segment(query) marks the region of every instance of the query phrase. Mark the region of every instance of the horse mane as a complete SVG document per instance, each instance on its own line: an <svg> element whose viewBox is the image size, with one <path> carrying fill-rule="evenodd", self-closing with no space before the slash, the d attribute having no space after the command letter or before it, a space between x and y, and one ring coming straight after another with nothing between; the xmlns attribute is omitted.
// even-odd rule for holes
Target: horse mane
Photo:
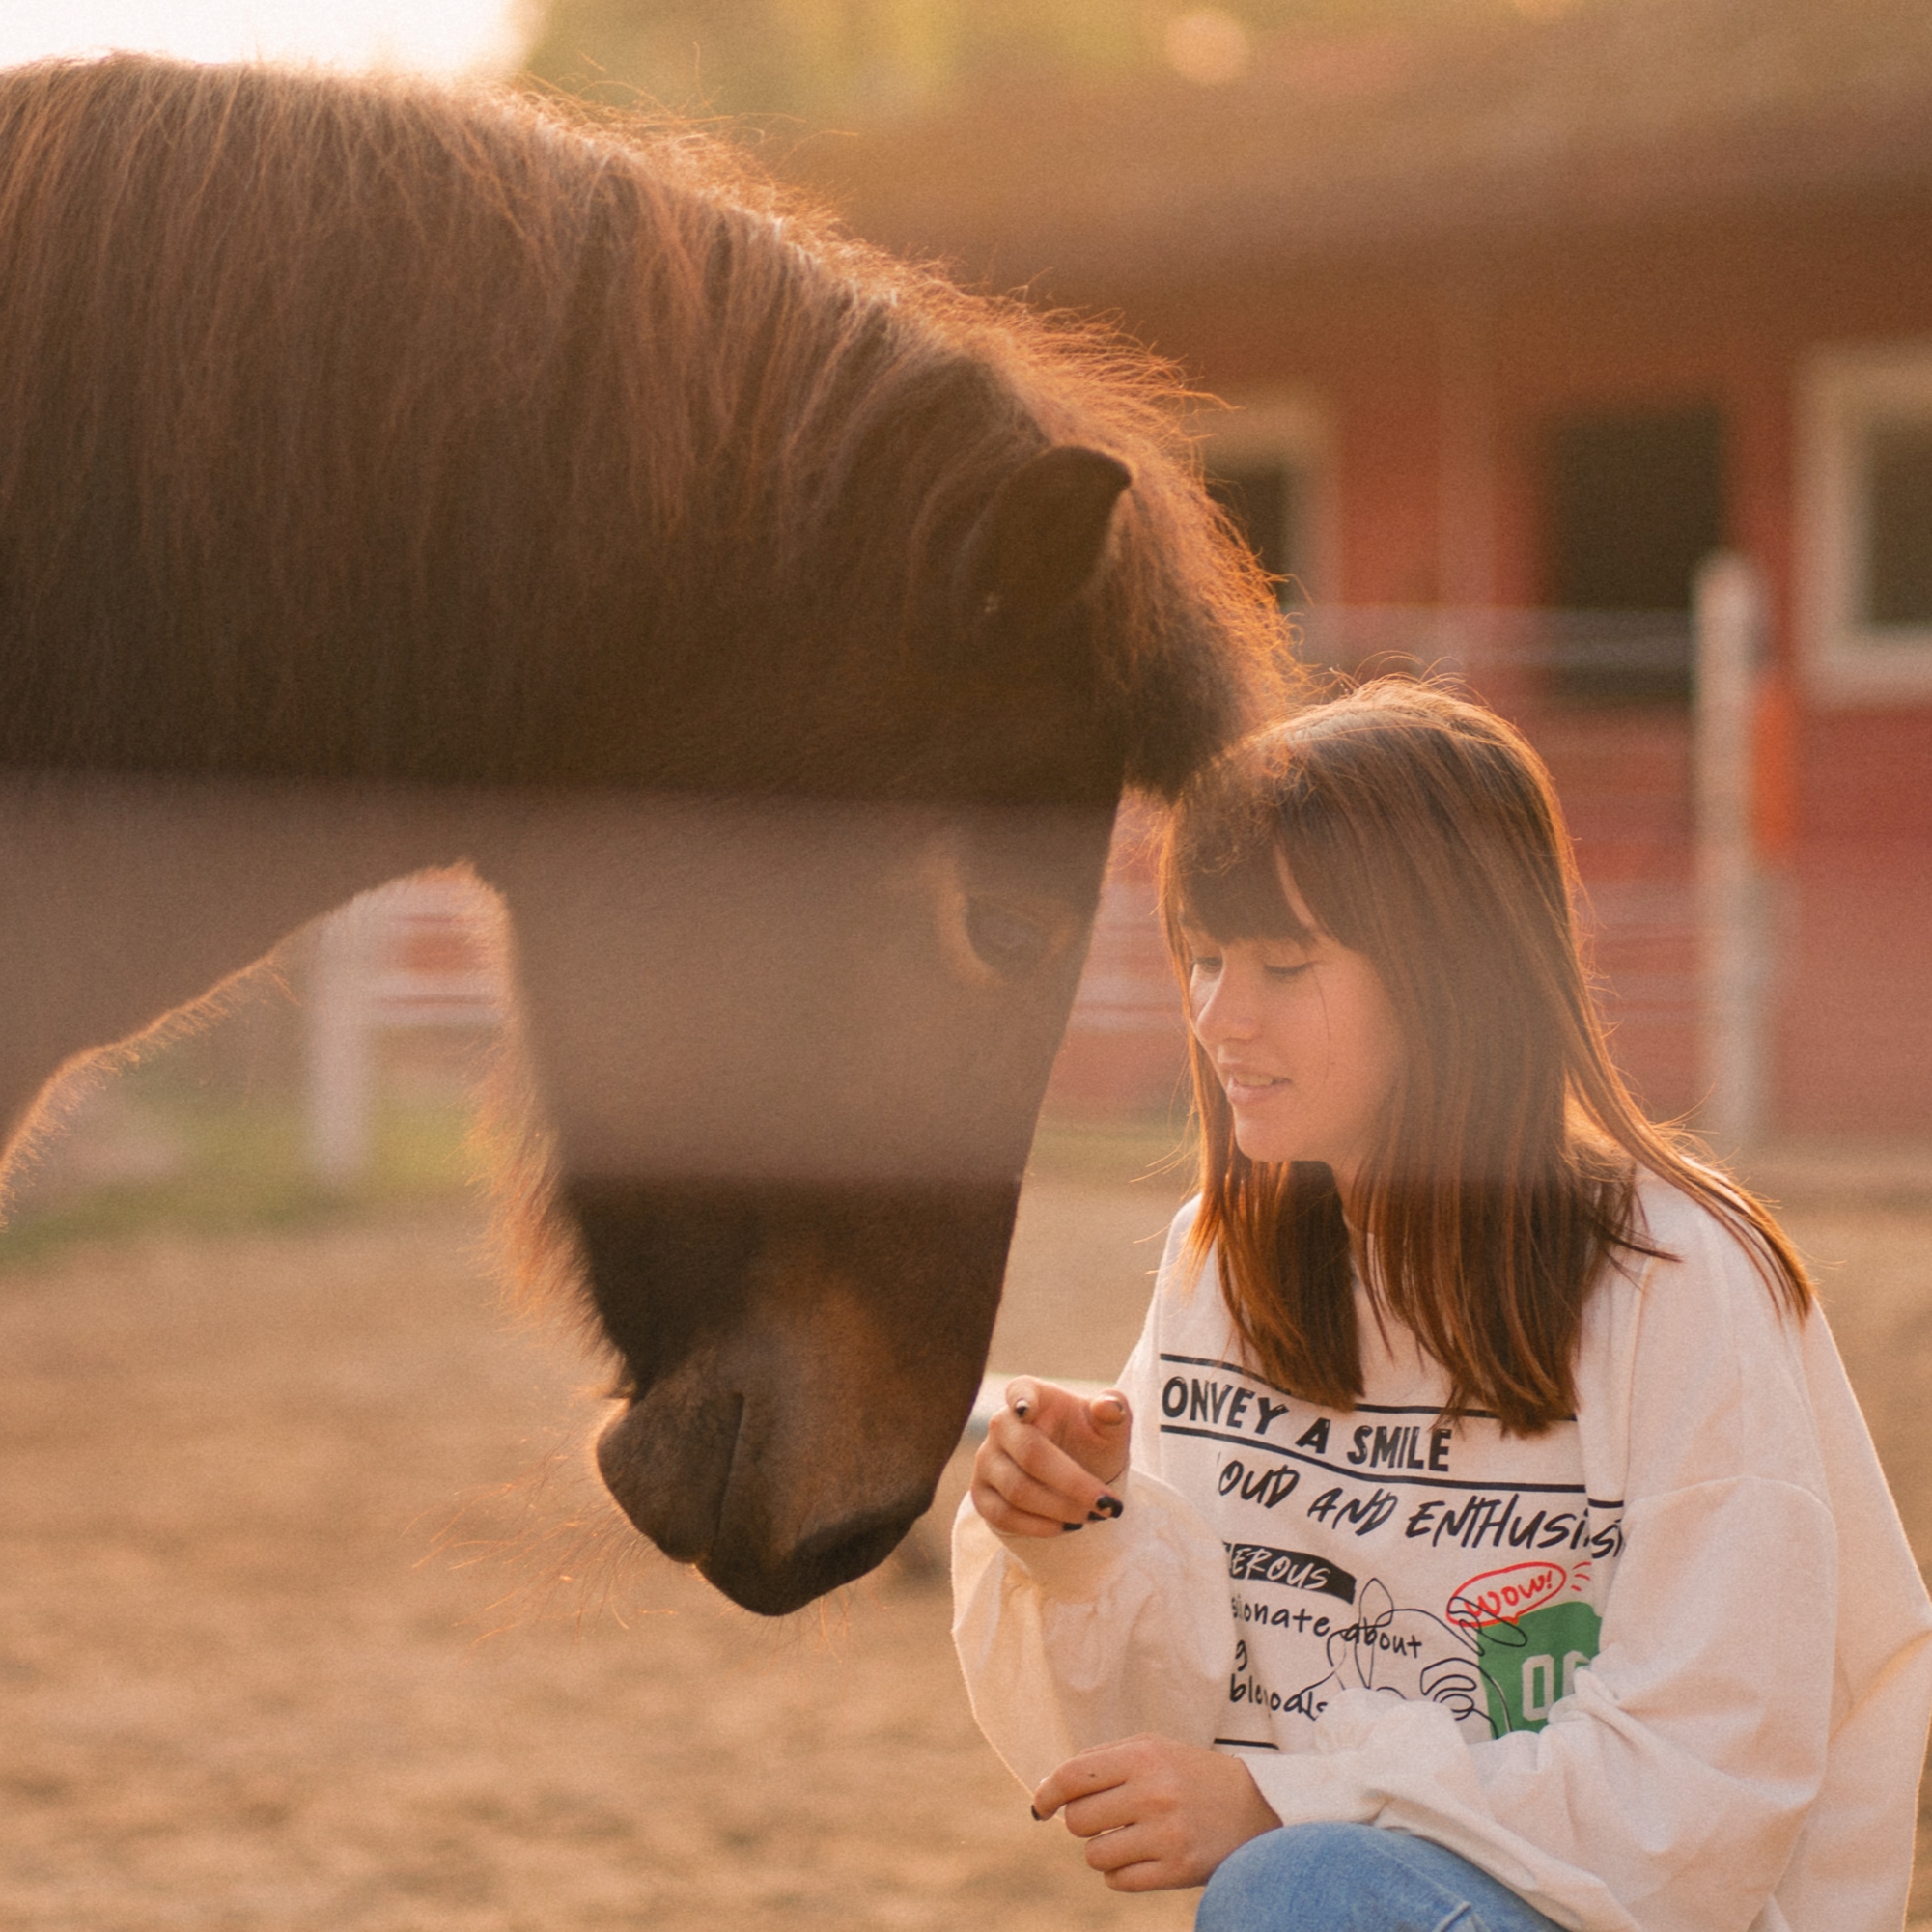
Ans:
<svg viewBox="0 0 1932 1932"><path fill-rule="evenodd" d="M1045 446L1080 441L1124 459L1135 474L1097 599L1085 685L1130 782L1168 794L1265 704L1280 632L1264 581L1201 492L1170 370L1107 333L972 294L854 240L719 143L682 126L587 124L532 98L414 81L124 56L30 64L0 78L0 763L456 781L971 792L973 744L934 736L943 691L974 681L948 633L951 560L1001 480ZM986 733L1019 724L1020 694Z"/></svg>

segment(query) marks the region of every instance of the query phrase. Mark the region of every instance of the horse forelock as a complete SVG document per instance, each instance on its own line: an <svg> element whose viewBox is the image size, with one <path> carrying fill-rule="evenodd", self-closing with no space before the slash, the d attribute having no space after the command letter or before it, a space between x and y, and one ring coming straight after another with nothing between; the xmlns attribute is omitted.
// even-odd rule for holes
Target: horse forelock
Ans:
<svg viewBox="0 0 1932 1932"><path fill-rule="evenodd" d="M805 788L998 787L1028 707L1060 704L1118 776L1167 792L1248 717L1278 638L1264 588L1201 494L1175 431L1171 375L1101 331L1038 318L872 251L691 130L578 126L536 102L421 84L122 56L0 73L0 760L413 778ZM1006 474L1062 440L1103 447L1134 470L1108 564L1078 625L1041 648L1077 654L1072 674L986 676L947 603L958 548ZM1042 770L1024 781L1052 789L1053 731L1036 728Z"/></svg>

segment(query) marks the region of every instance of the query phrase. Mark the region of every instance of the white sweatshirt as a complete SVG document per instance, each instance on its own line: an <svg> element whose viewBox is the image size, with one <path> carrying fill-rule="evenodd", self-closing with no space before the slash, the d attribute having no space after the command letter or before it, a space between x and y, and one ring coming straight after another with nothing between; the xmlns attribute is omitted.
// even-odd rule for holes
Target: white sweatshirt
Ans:
<svg viewBox="0 0 1932 1932"><path fill-rule="evenodd" d="M1282 1822L1354 1821L1400 1828L1458 1851L1573 1932L1893 1932L1902 1923L1932 1683L1932 1611L1824 1318L1783 1315L1743 1247L1705 1209L1654 1179L1638 1191L1647 1239L1673 1258L1609 1269L1586 1306L1578 1368L1579 1416L1535 1438L1507 1438L1489 1417L1436 1428L1447 1382L1404 1330L1359 1302L1365 1399L1348 1414L1290 1398L1242 1367L1213 1266L1188 1280L1179 1264L1192 1204L1175 1219L1144 1331L1121 1381L1135 1419L1126 1515L1054 1541L996 1537L966 1500L954 1535L955 1638L981 1729L1028 1788L1078 1750L1145 1731L1239 1753Z"/></svg>

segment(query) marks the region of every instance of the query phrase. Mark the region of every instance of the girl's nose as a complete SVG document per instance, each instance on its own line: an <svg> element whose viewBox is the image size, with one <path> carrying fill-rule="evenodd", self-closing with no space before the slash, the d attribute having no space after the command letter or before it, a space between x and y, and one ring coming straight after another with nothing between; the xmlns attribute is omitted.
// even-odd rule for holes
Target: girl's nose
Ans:
<svg viewBox="0 0 1932 1932"><path fill-rule="evenodd" d="M1250 1001L1242 999L1236 977L1224 968L1194 1001L1193 1029L1203 1045L1211 1048L1218 1042L1228 1042L1252 1037L1256 1023Z"/></svg>

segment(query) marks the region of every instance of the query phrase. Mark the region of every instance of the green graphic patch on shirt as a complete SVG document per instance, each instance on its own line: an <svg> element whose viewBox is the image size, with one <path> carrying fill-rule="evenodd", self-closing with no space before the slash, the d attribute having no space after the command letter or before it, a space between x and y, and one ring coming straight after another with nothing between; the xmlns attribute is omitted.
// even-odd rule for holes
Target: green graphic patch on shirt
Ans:
<svg viewBox="0 0 1932 1932"><path fill-rule="evenodd" d="M1543 1729L1556 1700L1574 1690L1576 1672L1597 1655L1602 1619L1588 1604L1571 1599L1526 1611L1513 1620L1486 1624L1477 1632L1479 1664L1487 1694L1489 1718L1494 1735Z"/></svg>

